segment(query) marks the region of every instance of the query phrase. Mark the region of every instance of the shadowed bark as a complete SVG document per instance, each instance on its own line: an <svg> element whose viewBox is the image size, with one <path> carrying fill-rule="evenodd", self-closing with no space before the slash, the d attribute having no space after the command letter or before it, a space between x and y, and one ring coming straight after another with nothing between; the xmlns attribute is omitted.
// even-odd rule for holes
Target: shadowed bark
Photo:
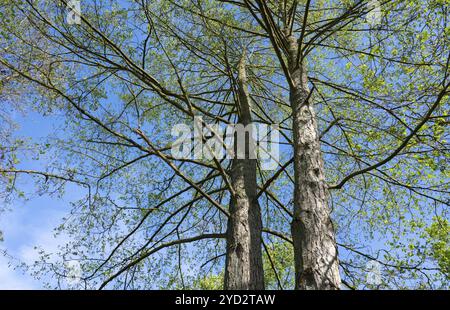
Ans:
<svg viewBox="0 0 450 310"><path fill-rule="evenodd" d="M235 195L231 200L230 205L230 215L228 223L227 236L227 248L225 278L224 289L239 290L251 290L264 289L264 276L261 246L262 242L261 238L262 226L260 207L256 198L257 192L256 174L257 164L256 160L249 157L250 150L245 150L245 159L234 159L231 168L231 182ZM239 64L238 99L239 123L245 126L251 123L251 109L249 96L247 86L247 81L245 65L245 51ZM247 145L252 143L250 135Z"/></svg>

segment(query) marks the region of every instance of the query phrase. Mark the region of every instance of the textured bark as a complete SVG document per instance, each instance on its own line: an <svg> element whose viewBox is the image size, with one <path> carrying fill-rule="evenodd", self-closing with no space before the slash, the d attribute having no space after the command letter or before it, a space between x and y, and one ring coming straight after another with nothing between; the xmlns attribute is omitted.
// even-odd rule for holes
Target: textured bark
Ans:
<svg viewBox="0 0 450 310"><path fill-rule="evenodd" d="M291 229L294 246L294 251L296 280L295 288L309 290L325 290L339 289L340 281L335 233L330 216L331 212L328 205L328 193L324 175L324 166L320 147L319 136L316 117L313 105L309 105L308 98L310 93L307 82L307 74L303 62L297 62L298 42L293 36L289 36L289 58L288 63L293 85L290 91L290 102L293 112L294 165L295 175L294 204L294 217L291 225Z"/></svg>
<svg viewBox="0 0 450 310"><path fill-rule="evenodd" d="M260 207L256 199L257 190L256 173L257 164L255 159L250 159L247 155L245 159L233 159L231 170L231 183L236 195L232 198L230 204L230 216L228 221L227 236L227 246L225 276L225 289L236 290L251 290L264 289L264 276L261 247L262 243L261 237L262 229L262 225ZM239 64L238 98L239 118L239 122L245 126L251 123L251 109L249 96L247 86L247 82L245 66L245 52Z"/></svg>

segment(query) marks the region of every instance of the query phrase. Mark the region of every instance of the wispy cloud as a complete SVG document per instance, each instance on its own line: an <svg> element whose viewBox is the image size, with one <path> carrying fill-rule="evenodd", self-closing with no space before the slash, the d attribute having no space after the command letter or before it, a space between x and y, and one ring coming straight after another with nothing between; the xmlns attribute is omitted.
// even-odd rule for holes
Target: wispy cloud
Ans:
<svg viewBox="0 0 450 310"><path fill-rule="evenodd" d="M3 290L19 290L19 289L23 290L40 289L41 285L35 280L30 276L25 274L19 270L15 270L11 267L8 267L8 259L0 256L0 289Z"/></svg>
<svg viewBox="0 0 450 310"><path fill-rule="evenodd" d="M39 251L36 247L42 249L48 253L55 253L59 245L63 244L69 240L64 236L54 237L54 233L53 229L59 224L66 210L61 207L62 202L53 200L49 198L45 198L26 205L26 207L20 206L14 207L12 211L2 213L0 220L0 228L3 232L4 241L0 243L0 248L5 250L18 261L31 265L39 258ZM0 256L0 289L43 289L43 283L34 279L30 275L26 274L20 269L14 269L10 262L9 258Z"/></svg>

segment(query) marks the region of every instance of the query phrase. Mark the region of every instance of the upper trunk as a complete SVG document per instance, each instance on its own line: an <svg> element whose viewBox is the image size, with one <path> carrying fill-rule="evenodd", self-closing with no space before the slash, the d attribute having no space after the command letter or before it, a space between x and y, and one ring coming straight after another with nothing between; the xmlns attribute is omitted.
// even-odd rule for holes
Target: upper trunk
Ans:
<svg viewBox="0 0 450 310"><path fill-rule="evenodd" d="M303 61L297 61L298 49L298 42L293 36L289 36L289 69L293 84L290 91L290 102L292 109L294 152L295 190L294 191L294 216L291 227L294 249L296 289L339 289L340 283L339 268L334 230L330 216L330 210L328 206L328 193L324 175L324 166L320 146L317 122L314 107L308 103L310 93L307 82L307 74Z"/></svg>
<svg viewBox="0 0 450 310"><path fill-rule="evenodd" d="M260 207L256 198L257 192L256 173L257 163L255 159L249 159L248 154L246 150L246 159L233 159L231 170L231 183L236 196L231 198L230 207L230 216L228 221L227 240L226 266L225 273L225 289L238 290L251 290L264 289L264 278L261 245L262 241L261 237L262 227ZM251 109L248 91L245 64L245 52L239 64L238 96L239 122L245 126L251 123ZM251 142L249 136L248 147Z"/></svg>

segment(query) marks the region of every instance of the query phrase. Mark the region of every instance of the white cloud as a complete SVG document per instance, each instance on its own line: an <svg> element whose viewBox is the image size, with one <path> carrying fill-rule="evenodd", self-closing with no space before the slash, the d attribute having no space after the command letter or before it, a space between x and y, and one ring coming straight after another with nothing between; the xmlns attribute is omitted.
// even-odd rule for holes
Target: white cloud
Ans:
<svg viewBox="0 0 450 310"><path fill-rule="evenodd" d="M8 266L8 260L4 257L0 257L0 289L3 290L20 290L18 289L24 290L39 289L40 287L38 283L33 279L29 276L24 274L19 270L15 270L11 267Z"/></svg>
<svg viewBox="0 0 450 310"><path fill-rule="evenodd" d="M61 235L55 238L53 234L53 227L46 227L46 229L36 229L33 234L33 240L26 244L21 246L20 247L17 252L20 260L29 265L35 263L39 258L39 249L43 249L47 253L56 253L58 250L58 245L64 244L68 242L68 238Z"/></svg>
<svg viewBox="0 0 450 310"><path fill-rule="evenodd" d="M11 255L19 261L31 265L39 258L39 250L34 247L39 247L47 253L56 253L58 245L68 242L67 236L60 236L54 239L54 233L53 229L60 223L61 218L64 214L61 209L51 208L50 204L41 204L38 208L16 207L10 212L1 213L0 228L3 232L4 241L0 243L0 249L6 249L9 255ZM22 271L8 266L9 259L0 255L0 289L43 289L43 283L41 283Z"/></svg>

